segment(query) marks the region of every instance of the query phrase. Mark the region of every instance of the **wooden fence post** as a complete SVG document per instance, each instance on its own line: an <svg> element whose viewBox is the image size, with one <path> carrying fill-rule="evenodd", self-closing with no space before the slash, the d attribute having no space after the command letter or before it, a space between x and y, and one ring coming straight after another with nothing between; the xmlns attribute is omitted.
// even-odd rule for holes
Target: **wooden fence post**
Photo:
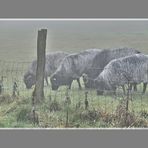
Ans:
<svg viewBox="0 0 148 148"><path fill-rule="evenodd" d="M45 57L46 43L47 29L42 29L38 31L37 46L37 63L36 78L35 90L34 90L35 92L34 97L35 97L34 101L36 101L33 103L41 103L44 99L44 78L45 64L46 60L45 62Z"/></svg>

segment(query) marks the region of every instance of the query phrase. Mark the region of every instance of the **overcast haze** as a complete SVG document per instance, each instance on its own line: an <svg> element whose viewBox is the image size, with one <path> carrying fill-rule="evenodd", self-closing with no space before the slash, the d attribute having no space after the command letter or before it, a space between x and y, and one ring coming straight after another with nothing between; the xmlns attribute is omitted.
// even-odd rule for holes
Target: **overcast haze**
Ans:
<svg viewBox="0 0 148 148"><path fill-rule="evenodd" d="M36 50L37 30L41 28L48 28L47 49L49 51L61 50L65 51L74 52L90 48L110 48L123 47L123 46L136 48L142 51L147 52L148 43L148 21L0 21L0 58L3 60L14 60L19 61L21 60L26 61L31 60L36 57Z"/></svg>

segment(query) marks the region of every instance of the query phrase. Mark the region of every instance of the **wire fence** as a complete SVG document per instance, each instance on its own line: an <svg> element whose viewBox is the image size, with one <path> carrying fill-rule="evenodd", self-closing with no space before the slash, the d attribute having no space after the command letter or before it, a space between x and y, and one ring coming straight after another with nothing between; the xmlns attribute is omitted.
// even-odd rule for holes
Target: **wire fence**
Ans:
<svg viewBox="0 0 148 148"><path fill-rule="evenodd" d="M25 86L23 82L23 76L28 67L28 65L32 62L23 62L7 61L0 61L0 72L1 80L3 83L3 90L5 93L9 93L13 92L13 89L14 83L17 83L17 86L20 91L24 91L25 90Z"/></svg>
<svg viewBox="0 0 148 148"><path fill-rule="evenodd" d="M0 61L0 75L3 82L3 91L6 93L11 93L13 92L13 88L15 84L14 83L16 82L18 89L21 92L25 92L29 91L26 87L23 80L24 79L24 75L28 68L31 63L32 62L24 62L6 61ZM85 89L85 85L82 79L81 80L81 81L83 89L81 90L79 90L77 85L76 82L72 85L72 89L69 91L71 96L74 97L71 95L77 95L78 98L87 90L92 97L92 93L97 93L93 91L95 90L93 89ZM49 87L46 87L46 83L45 82L45 87L44 91L49 93L50 94L54 93L54 97L60 93L62 99L62 97L64 97L66 91L66 87L65 86L61 89L60 89L55 92L51 90L51 87L49 83ZM145 96L140 92L143 88L143 86L142 85L138 85L138 91L131 90L130 94L131 93L133 95L138 94L136 95ZM117 92L116 97L123 97L123 89L120 85L118 88L117 86ZM112 90L108 90L104 91L104 92L104 96L108 95L107 94L113 97L114 99L114 91ZM93 69L95 70L99 70L96 68L91 68L91 69L93 73ZM103 91L102 89L99 89L99 91ZM124 88L127 90L127 87ZM147 95L147 91L146 93L145 95ZM128 81L129 83L131 82L129 81ZM94 83L95 82L90 82L93 83ZM93 85L95 84L91 84Z"/></svg>
<svg viewBox="0 0 148 148"><path fill-rule="evenodd" d="M72 86L71 90L68 90L66 86L60 88L56 91L52 91L50 85L48 86L45 85L44 90L46 98L46 100L50 100L49 101L55 100L62 104L66 101L66 96L69 96L71 102L70 107L76 110L79 108L83 108L84 110L89 109L87 108L94 110L101 109L105 112L110 112L108 113L114 114L117 109L117 107L121 102L122 99L126 98L126 94L123 93L122 88L123 87L118 87L118 88L115 95L113 90L108 90L104 91L103 95L97 95L96 90L94 89L85 89L84 83L83 82L81 77L82 89L83 90L80 90L75 81ZM14 90L16 94L17 95L22 96L31 97L33 89L28 90L25 85L23 81L23 79L24 75L28 68L28 66L32 63L30 62L24 62L4 61L0 61L0 74L1 78L0 82L2 83L2 91L1 95L5 94L14 95ZM148 93L142 94L141 91L143 88L142 84L138 85L138 91L134 91L134 90L130 91L129 97L130 99L130 104L129 104L131 112L139 112L145 110L148 112Z"/></svg>

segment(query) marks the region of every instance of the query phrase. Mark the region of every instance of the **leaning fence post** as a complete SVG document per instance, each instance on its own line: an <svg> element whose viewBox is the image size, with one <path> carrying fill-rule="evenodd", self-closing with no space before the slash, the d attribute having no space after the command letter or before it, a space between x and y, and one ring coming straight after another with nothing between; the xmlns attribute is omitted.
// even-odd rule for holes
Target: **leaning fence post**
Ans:
<svg viewBox="0 0 148 148"><path fill-rule="evenodd" d="M37 46L37 64L36 77L35 92L35 100L34 98L35 103L41 103L43 101L44 97L44 93L43 89L44 85L44 79L45 63L45 57L46 43L47 29L42 29L38 31Z"/></svg>

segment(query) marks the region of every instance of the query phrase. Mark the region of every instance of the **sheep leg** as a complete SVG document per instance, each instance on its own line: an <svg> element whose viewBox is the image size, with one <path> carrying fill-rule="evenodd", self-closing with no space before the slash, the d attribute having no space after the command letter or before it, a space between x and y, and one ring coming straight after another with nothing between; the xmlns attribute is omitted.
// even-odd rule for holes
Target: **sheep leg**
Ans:
<svg viewBox="0 0 148 148"><path fill-rule="evenodd" d="M48 81L48 77L46 76L45 75L45 79L47 86L49 85Z"/></svg>
<svg viewBox="0 0 148 148"><path fill-rule="evenodd" d="M78 77L77 81L80 91L82 88L80 83L80 79Z"/></svg>
<svg viewBox="0 0 148 148"><path fill-rule="evenodd" d="M69 82L69 89L71 89L71 87L73 80Z"/></svg>
<svg viewBox="0 0 148 148"><path fill-rule="evenodd" d="M118 88L114 87L113 90L113 94L115 97L116 100L116 89Z"/></svg>
<svg viewBox="0 0 148 148"><path fill-rule="evenodd" d="M134 85L134 91L137 91L137 84L136 83L132 84Z"/></svg>
<svg viewBox="0 0 148 148"><path fill-rule="evenodd" d="M143 95L145 93L147 85L147 83L143 83Z"/></svg>
<svg viewBox="0 0 148 148"><path fill-rule="evenodd" d="M129 89L131 92L132 90L132 88L133 84L130 84Z"/></svg>
<svg viewBox="0 0 148 148"><path fill-rule="evenodd" d="M122 87L124 95L126 94L125 87L123 84Z"/></svg>

